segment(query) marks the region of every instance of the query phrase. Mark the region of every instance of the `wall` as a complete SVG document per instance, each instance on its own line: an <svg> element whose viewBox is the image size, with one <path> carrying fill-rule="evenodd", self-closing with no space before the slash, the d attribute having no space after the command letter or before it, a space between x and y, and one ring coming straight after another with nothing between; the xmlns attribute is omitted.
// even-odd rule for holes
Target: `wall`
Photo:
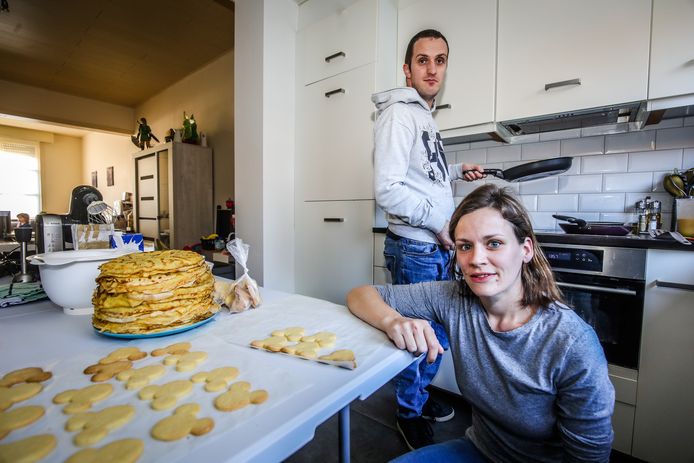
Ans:
<svg viewBox="0 0 694 463"><path fill-rule="evenodd" d="M58 134L53 134L53 143L40 142L41 160L41 209L46 212L62 214L68 212L71 192L74 187L84 183L82 173L82 138Z"/></svg>
<svg viewBox="0 0 694 463"><path fill-rule="evenodd" d="M51 91L36 87L0 80L0 113L31 118L39 121L50 122L113 132L128 133L131 129L134 120L132 108Z"/></svg>
<svg viewBox="0 0 694 463"><path fill-rule="evenodd" d="M662 228L670 229L673 198L663 189L662 178L675 168L684 169L694 167L694 116L664 121L641 131L629 131L626 124L577 129L516 137L516 142L505 145L495 142L483 142L445 146L450 162L479 163L484 167L505 169L530 161L562 156L573 156L573 165L569 171L560 175L528 182L510 183L500 180L484 180L512 188L520 197L530 213L535 229L561 231L552 214L560 214L596 221L635 222L634 203L647 196L662 202ZM474 182L455 181L454 189L457 203L480 184Z"/></svg>
<svg viewBox="0 0 694 463"><path fill-rule="evenodd" d="M250 244L249 267L251 275L267 288L288 291L294 290L294 187L293 183L294 147L295 76L294 67L296 25L298 13L296 2L289 0L236 0L235 5L235 67L238 71L235 77L235 113L240 116L236 121L235 156L235 186L237 235Z"/></svg>
<svg viewBox="0 0 694 463"><path fill-rule="evenodd" d="M226 199L234 196L234 55L233 51L224 55L152 97L135 109L135 120L145 116L153 132L162 143L169 128L177 129L182 127L184 110L189 115L193 114L197 123L198 131L207 134L208 146L213 147L215 172L214 183L215 187L214 202L223 206ZM131 145L130 152L134 152L138 149ZM259 80L259 76L254 74L253 79ZM133 120L133 134L135 131L135 124ZM243 115L244 111L237 113Z"/></svg>
<svg viewBox="0 0 694 463"><path fill-rule="evenodd" d="M113 208L114 200L120 200L123 192L133 192L134 177L133 164L131 153L138 150L132 143L129 136L98 133L91 133L84 136L82 143L82 164L81 175L83 184L91 185L91 172L96 170L98 181L97 188L101 193L105 202ZM114 167L114 186L107 186L107 167Z"/></svg>

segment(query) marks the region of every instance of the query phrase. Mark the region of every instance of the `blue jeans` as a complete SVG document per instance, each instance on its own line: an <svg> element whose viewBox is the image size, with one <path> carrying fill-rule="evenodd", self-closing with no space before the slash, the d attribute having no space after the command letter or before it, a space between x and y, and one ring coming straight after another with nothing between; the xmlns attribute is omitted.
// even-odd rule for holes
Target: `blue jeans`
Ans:
<svg viewBox="0 0 694 463"><path fill-rule="evenodd" d="M487 460L471 441L464 437L447 441L442 443L430 445L405 454L391 461L391 463L419 463L423 462L432 463L485 463Z"/></svg>
<svg viewBox="0 0 694 463"><path fill-rule="evenodd" d="M439 245L403 238L394 239L389 233L385 240L384 254L387 267L390 272L393 284L406 284L438 280L449 280L449 273L450 253ZM421 415L423 406L426 402L429 395L425 388L431 381L438 371L443 356L439 355L434 363L428 365L425 355L406 368L393 379L398 407L398 415L403 418L413 418ZM439 323L430 322L442 347L447 350L449 346L449 341L443 327Z"/></svg>

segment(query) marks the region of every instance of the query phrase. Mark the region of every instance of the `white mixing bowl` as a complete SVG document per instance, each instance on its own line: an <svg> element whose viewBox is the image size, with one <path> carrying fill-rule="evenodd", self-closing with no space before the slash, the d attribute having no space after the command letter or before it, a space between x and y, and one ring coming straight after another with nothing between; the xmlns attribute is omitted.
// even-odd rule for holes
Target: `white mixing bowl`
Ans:
<svg viewBox="0 0 694 463"><path fill-rule="evenodd" d="M114 258L133 252L115 249L92 249L54 252L34 255L27 258L29 263L38 265L43 288L50 300L63 308L66 313L75 314L85 314L93 312L91 299L96 286L96 279L99 274L99 265Z"/></svg>

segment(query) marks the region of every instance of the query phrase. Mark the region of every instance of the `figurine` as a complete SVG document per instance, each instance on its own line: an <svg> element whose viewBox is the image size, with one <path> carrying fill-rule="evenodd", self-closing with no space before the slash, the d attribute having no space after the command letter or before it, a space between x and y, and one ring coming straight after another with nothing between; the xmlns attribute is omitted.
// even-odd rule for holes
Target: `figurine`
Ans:
<svg viewBox="0 0 694 463"><path fill-rule="evenodd" d="M166 143L174 141L174 140L176 137L176 131L172 128L171 127L168 131L166 136L165 137L165 141Z"/></svg>
<svg viewBox="0 0 694 463"><path fill-rule="evenodd" d="M182 137L182 141L185 143L196 144L198 140L197 125L193 113L189 118L184 111L183 132Z"/></svg>
<svg viewBox="0 0 694 463"><path fill-rule="evenodd" d="M132 142L142 150L151 147L151 140L154 139L158 144L160 140L153 134L151 129L147 123L146 119L143 117L138 120L138 134L131 136Z"/></svg>

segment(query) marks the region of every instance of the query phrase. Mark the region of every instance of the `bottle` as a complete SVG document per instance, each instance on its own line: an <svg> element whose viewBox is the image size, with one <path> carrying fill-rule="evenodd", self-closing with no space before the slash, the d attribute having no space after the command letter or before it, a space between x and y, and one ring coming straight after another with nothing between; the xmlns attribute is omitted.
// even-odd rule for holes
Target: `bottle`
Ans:
<svg viewBox="0 0 694 463"><path fill-rule="evenodd" d="M637 231L639 234L643 234L648 233L648 219L647 206L649 197L647 198L636 202L635 207L638 218L638 226Z"/></svg>
<svg viewBox="0 0 694 463"><path fill-rule="evenodd" d="M651 230L661 229L661 201L655 200L650 203L648 218L649 217L648 223L649 221L648 229Z"/></svg>

